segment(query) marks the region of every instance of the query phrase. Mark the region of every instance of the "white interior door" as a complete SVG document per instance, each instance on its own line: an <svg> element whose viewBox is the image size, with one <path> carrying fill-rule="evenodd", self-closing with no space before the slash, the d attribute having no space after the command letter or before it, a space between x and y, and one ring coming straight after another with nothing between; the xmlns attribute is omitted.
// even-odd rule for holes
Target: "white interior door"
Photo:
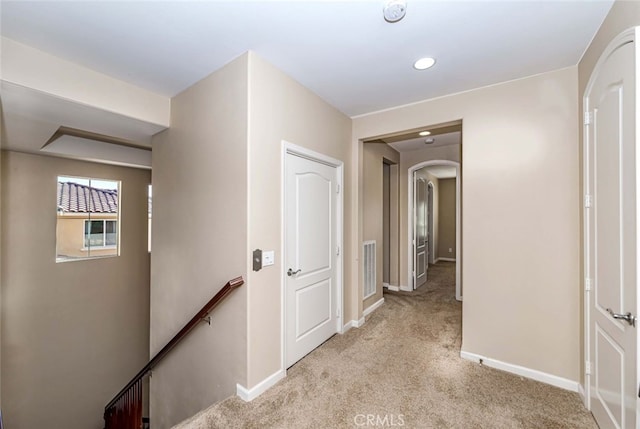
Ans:
<svg viewBox="0 0 640 429"><path fill-rule="evenodd" d="M427 253L428 249L427 235L428 218L427 214L428 194L428 186L426 180L414 173L414 210L415 214L414 229L414 290L425 283L427 279L428 257Z"/></svg>
<svg viewBox="0 0 640 429"><path fill-rule="evenodd" d="M591 371L589 387L591 410L601 428L635 428L638 391L637 374L637 329L634 325L637 312L636 229L635 74L634 42L617 47L597 69L590 92L586 94L585 105L590 110L591 122L587 127L586 167L587 179L585 190L591 202L586 204L585 221L587 228L587 243L586 276L591 285L589 296L589 355Z"/></svg>
<svg viewBox="0 0 640 429"><path fill-rule="evenodd" d="M427 250L428 256L427 269L428 271L428 264L435 264L434 234L434 225L433 200L434 196L433 193L434 191L432 183L428 183L428 196L427 215L428 219L427 236Z"/></svg>
<svg viewBox="0 0 640 429"><path fill-rule="evenodd" d="M285 160L285 267L287 271L285 283L285 361L287 369L338 331L338 239L338 168L288 153Z"/></svg>

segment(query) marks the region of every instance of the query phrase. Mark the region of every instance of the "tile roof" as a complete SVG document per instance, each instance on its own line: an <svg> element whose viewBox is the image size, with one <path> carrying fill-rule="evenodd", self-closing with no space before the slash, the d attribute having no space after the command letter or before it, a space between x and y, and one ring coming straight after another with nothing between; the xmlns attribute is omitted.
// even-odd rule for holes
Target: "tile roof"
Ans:
<svg viewBox="0 0 640 429"><path fill-rule="evenodd" d="M99 189L71 182L58 182L57 191L57 206L58 212L67 213L118 213L118 190Z"/></svg>

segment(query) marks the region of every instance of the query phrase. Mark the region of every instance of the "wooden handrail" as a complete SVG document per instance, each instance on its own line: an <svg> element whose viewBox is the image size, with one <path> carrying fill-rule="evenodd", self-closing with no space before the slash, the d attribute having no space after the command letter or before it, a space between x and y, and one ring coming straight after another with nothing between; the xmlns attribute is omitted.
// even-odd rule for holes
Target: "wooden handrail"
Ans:
<svg viewBox="0 0 640 429"><path fill-rule="evenodd" d="M108 410L114 406L123 395L137 383L161 361L196 325L200 323L211 310L215 307L234 289L244 284L243 277L238 277L227 282L225 286L217 292L215 296L206 304L202 308L145 366L136 375L105 407L105 417L107 414Z"/></svg>

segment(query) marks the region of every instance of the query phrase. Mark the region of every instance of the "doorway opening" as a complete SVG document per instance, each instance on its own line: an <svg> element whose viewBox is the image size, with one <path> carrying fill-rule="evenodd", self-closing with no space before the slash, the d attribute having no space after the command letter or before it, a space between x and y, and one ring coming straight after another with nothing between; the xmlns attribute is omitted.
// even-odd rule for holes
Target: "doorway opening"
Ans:
<svg viewBox="0 0 640 429"><path fill-rule="evenodd" d="M461 191L460 164L454 161L442 160L433 160L419 163L408 169L408 195L412 196L408 201L408 252L412 257L413 264L409 266L408 278L410 282L410 289L415 290L427 281L429 264L433 265L442 262L456 262L456 281L455 294L457 300L462 301L461 266L461 222L460 201Z"/></svg>
<svg viewBox="0 0 640 429"><path fill-rule="evenodd" d="M455 263L455 298L462 301L462 262L461 197L462 181L461 162L462 140L462 120L403 131L362 140L362 182L363 197L361 209L363 223L362 242L378 241L377 262L379 276L375 297L363 299L362 304L363 315L367 315L375 304L383 300L382 289L410 292L427 280L429 265L448 263L452 274ZM450 212L439 215L439 190L441 181L448 191ZM443 233L450 241L438 240L442 226L449 228L449 233ZM370 272L364 270L364 261L360 267L361 273Z"/></svg>

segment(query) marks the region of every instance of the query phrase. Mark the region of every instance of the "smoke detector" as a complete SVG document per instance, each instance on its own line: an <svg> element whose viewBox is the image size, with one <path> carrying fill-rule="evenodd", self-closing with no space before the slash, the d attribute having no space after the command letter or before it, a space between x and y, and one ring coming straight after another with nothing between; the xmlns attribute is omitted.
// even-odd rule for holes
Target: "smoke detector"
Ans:
<svg viewBox="0 0 640 429"><path fill-rule="evenodd" d="M427 144L433 144L435 141L435 139L433 138L427 138L424 143Z"/></svg>
<svg viewBox="0 0 640 429"><path fill-rule="evenodd" d="M406 0L390 0L384 5L383 11L384 19L388 22L392 23L400 21L404 17L406 13Z"/></svg>

